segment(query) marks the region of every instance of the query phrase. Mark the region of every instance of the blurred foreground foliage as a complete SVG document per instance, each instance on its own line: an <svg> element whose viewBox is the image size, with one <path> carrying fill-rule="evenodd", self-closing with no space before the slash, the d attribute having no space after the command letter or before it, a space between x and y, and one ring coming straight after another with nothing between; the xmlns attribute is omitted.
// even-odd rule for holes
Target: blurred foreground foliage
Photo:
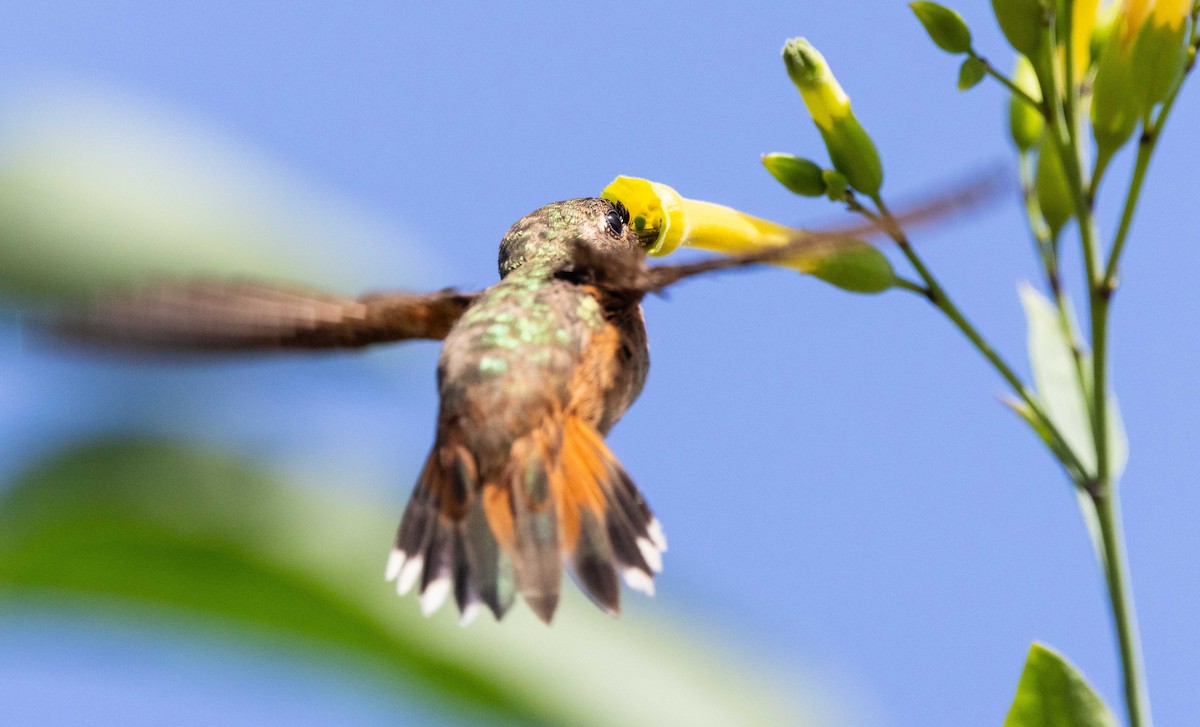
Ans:
<svg viewBox="0 0 1200 727"><path fill-rule="evenodd" d="M218 620L237 630L248 629L353 660L382 684L402 682L405 693L419 693L463 715L528 724L613 725L806 724L793 679L786 690L735 654L706 645L674 624L623 616L618 622L594 610L575 593L550 630L520 608L501 625L483 620L463 630L448 611L430 620L420 616L415 602L397 599L381 577L398 507L331 496L283 483L251 464L177 443L149 440L113 440L74 448L23 475L0 503L0 609L25 602L111 605L114 600L160 612L164 618Z"/></svg>

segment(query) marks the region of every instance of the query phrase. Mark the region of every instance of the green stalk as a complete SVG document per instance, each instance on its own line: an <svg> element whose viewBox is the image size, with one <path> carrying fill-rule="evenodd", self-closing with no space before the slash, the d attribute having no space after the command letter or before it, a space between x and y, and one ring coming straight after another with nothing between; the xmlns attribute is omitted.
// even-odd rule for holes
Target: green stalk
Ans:
<svg viewBox="0 0 1200 727"><path fill-rule="evenodd" d="M1105 552L1105 575L1119 643L1124 685L1124 691L1130 727L1151 727L1152 723L1149 703L1145 688L1144 669L1132 591L1127 574L1128 568L1119 503L1115 486L1105 494L1094 499Z"/></svg>
<svg viewBox="0 0 1200 727"><path fill-rule="evenodd" d="M979 55L973 49L969 51L970 56L982 62L984 66L985 73L1006 87L1012 94L1044 115L1045 115L1045 110L1041 104L1026 92L1017 86L1006 76L993 67L991 63L985 58Z"/></svg>
<svg viewBox="0 0 1200 727"><path fill-rule="evenodd" d="M1130 727L1149 727L1152 723L1144 685L1145 679L1132 595L1125 573L1127 569L1117 493L1112 480L1108 432L1108 398L1107 321L1111 289L1102 286L1103 275L1089 188L1083 177L1084 160L1078 121L1078 97L1073 80L1070 16L1068 11L1061 20L1067 25L1063 32L1065 69L1060 77L1052 57L1047 59L1054 77L1049 83L1043 83L1043 97L1051 99L1053 136L1073 193L1085 265L1092 339L1091 421L1097 468L1094 481L1086 489L1093 494L1105 553L1105 573L1120 653L1126 706ZM1053 48L1053 26L1049 33L1047 47ZM1081 391L1088 391L1080 380Z"/></svg>

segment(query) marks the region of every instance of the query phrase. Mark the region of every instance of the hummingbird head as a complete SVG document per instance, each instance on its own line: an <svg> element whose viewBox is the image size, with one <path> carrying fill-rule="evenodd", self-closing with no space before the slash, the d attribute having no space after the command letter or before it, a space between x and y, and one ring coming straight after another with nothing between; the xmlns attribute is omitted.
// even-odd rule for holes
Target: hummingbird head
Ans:
<svg viewBox="0 0 1200 727"><path fill-rule="evenodd" d="M520 268L535 268L549 277L575 268L585 259L591 265L600 260L622 261L626 266L641 263L643 250L636 231L629 224L630 216L623 204L599 198L581 198L546 205L518 220L502 239L499 252L499 270L501 278Z"/></svg>

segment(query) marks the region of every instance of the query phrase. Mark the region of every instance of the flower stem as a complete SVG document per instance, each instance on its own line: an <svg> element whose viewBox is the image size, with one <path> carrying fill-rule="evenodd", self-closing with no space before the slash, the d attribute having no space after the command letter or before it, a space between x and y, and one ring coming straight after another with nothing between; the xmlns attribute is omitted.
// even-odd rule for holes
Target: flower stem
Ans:
<svg viewBox="0 0 1200 727"><path fill-rule="evenodd" d="M1127 574L1128 565L1124 542L1122 521L1116 488L1112 487L1105 493L1093 499L1097 514L1105 552L1105 575L1118 638L1122 666L1124 691L1130 727L1151 727L1152 722L1149 703L1145 687L1144 671L1132 590Z"/></svg>
<svg viewBox="0 0 1200 727"><path fill-rule="evenodd" d="M987 59L979 55L973 51L973 49L969 51L970 56L982 62L986 74L992 77L1004 86L1015 96L1032 107L1045 117L1046 110L1041 103L1019 87L1001 72L997 71Z"/></svg>

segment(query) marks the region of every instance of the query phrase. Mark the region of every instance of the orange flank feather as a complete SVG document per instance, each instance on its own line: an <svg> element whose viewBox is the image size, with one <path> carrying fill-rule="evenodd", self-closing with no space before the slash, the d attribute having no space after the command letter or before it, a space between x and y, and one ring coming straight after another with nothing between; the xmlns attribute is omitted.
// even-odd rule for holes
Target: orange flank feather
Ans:
<svg viewBox="0 0 1200 727"><path fill-rule="evenodd" d="M574 550L579 537L581 516L587 511L598 519L604 519L605 499L600 483L608 476L608 468L603 458L607 449L597 433L577 417L569 416L565 422L558 469L550 481L555 491L559 522L560 549L566 554Z"/></svg>

